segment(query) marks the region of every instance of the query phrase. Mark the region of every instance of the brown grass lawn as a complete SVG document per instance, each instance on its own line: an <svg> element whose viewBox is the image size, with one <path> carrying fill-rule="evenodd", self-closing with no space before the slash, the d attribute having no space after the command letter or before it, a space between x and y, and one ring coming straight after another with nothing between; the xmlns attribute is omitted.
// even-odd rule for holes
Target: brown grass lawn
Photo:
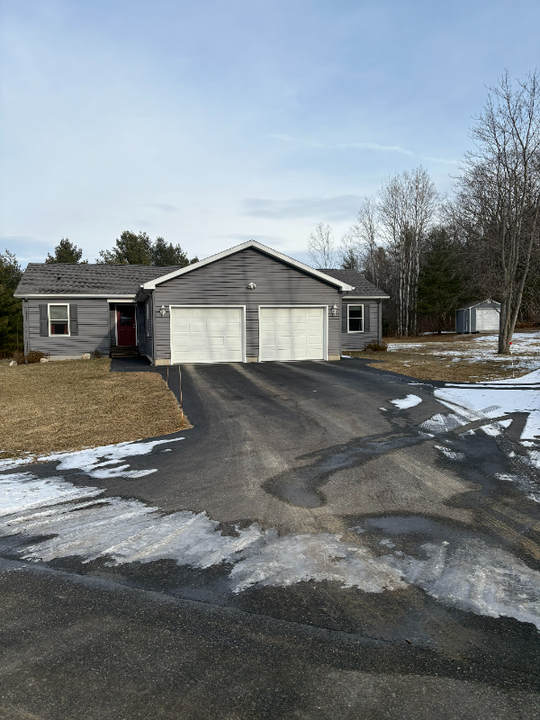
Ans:
<svg viewBox="0 0 540 720"><path fill-rule="evenodd" d="M511 358L497 356L495 346L491 350L493 361L486 355L481 361L477 361L481 350L486 349L486 345L478 342L478 336L443 334L401 339L388 338L384 340L398 349L386 352L365 351L361 352L346 352L345 354L371 360L370 366L424 380L434 380L454 382L479 382L490 380L518 377L530 372L532 368L524 366L521 361L537 361L540 368L540 346L519 349L519 345L514 344L514 369ZM399 349L399 345L404 345L403 350Z"/></svg>
<svg viewBox="0 0 540 720"><path fill-rule="evenodd" d="M68 361L10 367L5 363L0 364L0 457L11 457L28 453L45 454L57 451L68 451L169 434L190 427L186 417L182 423L182 414L175 397L158 374L148 372L132 373L110 373L110 359L84 361Z"/></svg>

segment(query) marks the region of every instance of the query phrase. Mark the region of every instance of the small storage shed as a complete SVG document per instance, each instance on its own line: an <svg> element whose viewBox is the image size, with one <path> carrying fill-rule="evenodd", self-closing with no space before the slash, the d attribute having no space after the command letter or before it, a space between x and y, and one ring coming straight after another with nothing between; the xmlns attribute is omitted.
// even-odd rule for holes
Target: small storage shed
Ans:
<svg viewBox="0 0 540 720"><path fill-rule="evenodd" d="M498 332L499 328L500 310L501 304L490 299L465 306L456 310L456 333L469 333Z"/></svg>

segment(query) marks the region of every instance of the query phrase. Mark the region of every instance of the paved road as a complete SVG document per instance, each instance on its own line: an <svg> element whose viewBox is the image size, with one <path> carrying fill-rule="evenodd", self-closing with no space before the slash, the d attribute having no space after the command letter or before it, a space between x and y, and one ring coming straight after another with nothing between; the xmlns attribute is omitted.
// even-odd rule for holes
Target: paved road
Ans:
<svg viewBox="0 0 540 720"><path fill-rule="evenodd" d="M539 675L540 561L538 504L528 497L537 478L519 441L520 417L506 429L456 416L433 397L433 386L375 370L355 359L336 363L198 366L182 367L184 408L195 428L180 434L97 457L86 455L0 474L13 499L10 515L0 529L0 601L3 609L0 718L433 718L540 718ZM413 395L402 410L390 401ZM176 369L171 371L170 384L178 393Z"/></svg>

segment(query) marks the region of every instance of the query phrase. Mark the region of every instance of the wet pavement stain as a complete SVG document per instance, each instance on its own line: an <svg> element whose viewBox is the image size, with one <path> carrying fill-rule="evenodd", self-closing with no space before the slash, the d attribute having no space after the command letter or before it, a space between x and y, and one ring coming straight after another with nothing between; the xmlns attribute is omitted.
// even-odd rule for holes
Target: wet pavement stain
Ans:
<svg viewBox="0 0 540 720"><path fill-rule="evenodd" d="M268 479L262 486L265 491L281 500L300 507L309 508L320 507L326 503L326 498L320 488L327 483L333 473L349 468L357 467L376 457L388 454L392 451L421 444L429 439L427 435L417 432L413 434L389 434L370 436L353 440L348 443L331 447L324 450L298 457L299 462L306 461L306 465L293 468Z"/></svg>

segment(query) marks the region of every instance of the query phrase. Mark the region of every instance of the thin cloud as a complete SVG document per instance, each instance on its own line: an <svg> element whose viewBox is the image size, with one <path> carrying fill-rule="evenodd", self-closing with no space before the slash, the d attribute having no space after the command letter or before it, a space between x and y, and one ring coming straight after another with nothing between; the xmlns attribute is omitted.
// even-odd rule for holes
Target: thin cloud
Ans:
<svg viewBox="0 0 540 720"><path fill-rule="evenodd" d="M155 204L147 204L143 207L145 207L163 212L169 213L178 211L178 207L168 204L153 203Z"/></svg>
<svg viewBox="0 0 540 720"><path fill-rule="evenodd" d="M457 165L458 161L441 158L437 158L413 152L398 145L383 145L378 143L368 142L336 143L324 143L308 140L296 138L287 135L277 134L270 134L270 137L283 141L300 144L310 147L333 150L350 149L370 150L386 152L392 152L402 154L431 162L442 163L444 164Z"/></svg>
<svg viewBox="0 0 540 720"><path fill-rule="evenodd" d="M278 200L263 198L246 198L243 202L242 214L257 217L270 219L323 218L330 220L347 220L356 214L361 200L361 196L353 195L344 195L327 198L317 197L309 197Z"/></svg>

